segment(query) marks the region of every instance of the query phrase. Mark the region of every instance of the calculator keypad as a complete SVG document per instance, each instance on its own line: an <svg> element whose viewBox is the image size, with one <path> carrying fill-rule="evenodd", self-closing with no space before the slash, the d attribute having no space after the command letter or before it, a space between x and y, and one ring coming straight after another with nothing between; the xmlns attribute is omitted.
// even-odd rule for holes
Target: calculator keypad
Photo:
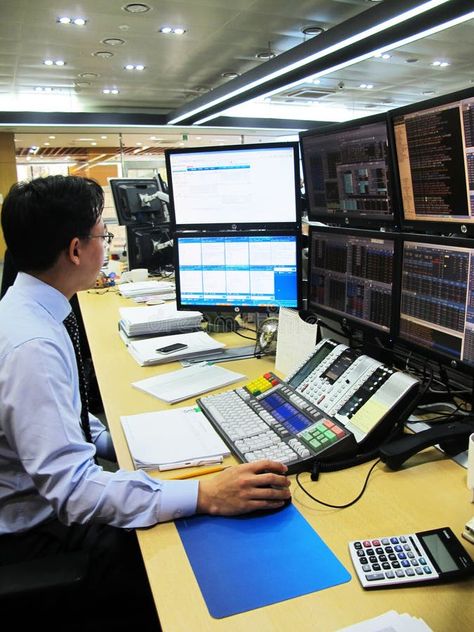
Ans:
<svg viewBox="0 0 474 632"><path fill-rule="evenodd" d="M393 585L427 581L437 579L439 575L426 554L418 538L413 534L402 535L349 542L349 549L352 561L363 588L388 587Z"/></svg>

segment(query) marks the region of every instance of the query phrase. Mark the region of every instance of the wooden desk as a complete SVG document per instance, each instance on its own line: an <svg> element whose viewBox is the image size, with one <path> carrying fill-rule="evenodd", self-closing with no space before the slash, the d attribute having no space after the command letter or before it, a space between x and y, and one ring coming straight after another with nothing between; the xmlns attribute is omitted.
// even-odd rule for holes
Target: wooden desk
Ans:
<svg viewBox="0 0 474 632"><path fill-rule="evenodd" d="M348 540L421 530L448 525L460 537L465 522L474 515L474 505L469 502L465 469L440 455L436 449L429 449L410 460L409 466L395 473L380 465L374 470L363 498L353 506L343 510L329 509L315 503L293 484L293 502L354 577L343 585L224 619L213 619L208 612L177 532L173 523L162 524L150 529L138 531L139 541L162 627L165 632L289 632L332 632L355 622L375 616L392 609L422 618L436 632L461 632L474 628L474 579L456 584L364 592L355 576L347 549ZM106 413L121 467L132 470L132 463L120 424L119 416L167 408L166 404L129 386L131 382L160 372L179 369L181 364L173 363L158 367L141 368L127 352L117 332L118 306L132 304L110 291L104 294L81 293L80 302ZM361 489L371 462L345 471L323 474L317 483L310 482L308 473L304 475L309 491L319 498L334 504L342 504L354 498ZM273 360L266 358L232 362L229 366L252 379L272 368ZM218 336L230 345L242 346L247 342L233 333ZM474 556L474 546L463 540L467 550ZM190 404L191 400L177 405Z"/></svg>

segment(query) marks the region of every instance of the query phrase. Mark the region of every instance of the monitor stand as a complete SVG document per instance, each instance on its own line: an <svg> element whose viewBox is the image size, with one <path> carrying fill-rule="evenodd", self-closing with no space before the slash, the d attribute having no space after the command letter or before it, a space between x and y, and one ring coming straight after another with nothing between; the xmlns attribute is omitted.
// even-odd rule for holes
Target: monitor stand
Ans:
<svg viewBox="0 0 474 632"><path fill-rule="evenodd" d="M234 314L223 314L216 312L204 312L204 318L207 322L207 331L210 333L228 333L237 331L239 329L239 325L236 319L238 315Z"/></svg>

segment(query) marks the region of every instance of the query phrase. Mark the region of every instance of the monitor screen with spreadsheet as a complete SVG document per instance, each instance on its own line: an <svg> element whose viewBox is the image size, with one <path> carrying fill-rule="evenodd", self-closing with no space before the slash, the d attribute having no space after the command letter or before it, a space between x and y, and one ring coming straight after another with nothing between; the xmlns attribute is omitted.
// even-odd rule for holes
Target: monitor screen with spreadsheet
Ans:
<svg viewBox="0 0 474 632"><path fill-rule="evenodd" d="M280 307L299 308L301 304L301 251L298 234L290 231L240 231L232 233L202 231L198 232L176 233L175 238L175 266L177 305L179 309L198 309L202 311L232 311L236 312L261 311Z"/></svg>
<svg viewBox="0 0 474 632"><path fill-rule="evenodd" d="M402 230L426 230L445 233L451 232L474 234L474 89L464 91L421 103L392 113L392 122L395 142L402 211Z"/></svg>
<svg viewBox="0 0 474 632"><path fill-rule="evenodd" d="M300 224L300 199L299 148L297 142L276 142L244 145L170 149L165 151L172 218L178 230L193 228L236 228L293 227Z"/></svg>
<svg viewBox="0 0 474 632"><path fill-rule="evenodd" d="M323 314L343 323L364 329L368 328L389 335L394 333L396 322L394 317L396 305L397 284L398 234L366 230L319 226L310 228L309 241L308 285L308 308L314 312Z"/></svg>
<svg viewBox="0 0 474 632"><path fill-rule="evenodd" d="M399 337L401 342L407 343L422 353L434 354L439 358L447 360L453 368L474 368L474 245L470 239L403 234L401 276L400 326Z"/></svg>

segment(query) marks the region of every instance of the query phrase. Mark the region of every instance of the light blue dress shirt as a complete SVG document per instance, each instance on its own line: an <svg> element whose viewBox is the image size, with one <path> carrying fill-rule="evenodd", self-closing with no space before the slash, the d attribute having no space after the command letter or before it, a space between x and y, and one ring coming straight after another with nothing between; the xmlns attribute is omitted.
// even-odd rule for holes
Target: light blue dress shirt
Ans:
<svg viewBox="0 0 474 632"><path fill-rule="evenodd" d="M157 481L142 471L105 471L94 462L94 455L107 456L112 449L110 435L99 419L90 414L91 433L95 446L85 440L80 423L81 404L76 361L72 343L62 322L70 311L70 303L62 293L28 274L19 273L15 282L0 302L0 534L21 532L54 517L66 524L94 521L125 528L144 527L194 513L197 507L198 481Z"/></svg>

